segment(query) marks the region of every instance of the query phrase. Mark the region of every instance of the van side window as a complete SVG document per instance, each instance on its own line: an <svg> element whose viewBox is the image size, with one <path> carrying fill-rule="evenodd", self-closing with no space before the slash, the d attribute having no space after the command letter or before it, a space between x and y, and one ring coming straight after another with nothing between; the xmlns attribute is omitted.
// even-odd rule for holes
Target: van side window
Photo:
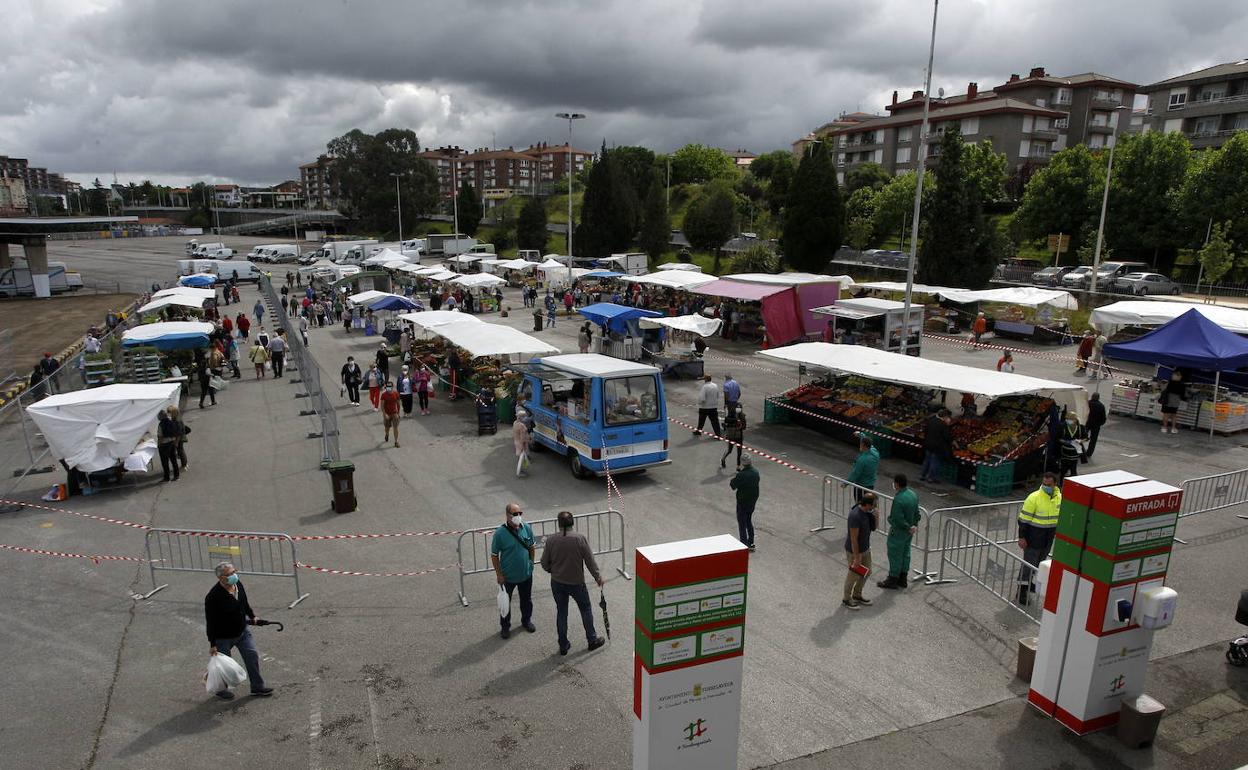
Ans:
<svg viewBox="0 0 1248 770"><path fill-rule="evenodd" d="M658 419L657 390L654 375L617 378L603 381L605 421L607 425L617 425L652 421Z"/></svg>

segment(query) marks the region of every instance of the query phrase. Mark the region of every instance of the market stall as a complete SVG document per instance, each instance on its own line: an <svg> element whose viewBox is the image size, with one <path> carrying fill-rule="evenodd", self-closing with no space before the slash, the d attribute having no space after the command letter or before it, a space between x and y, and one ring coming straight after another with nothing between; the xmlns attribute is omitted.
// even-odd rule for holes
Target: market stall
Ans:
<svg viewBox="0 0 1248 770"><path fill-rule="evenodd" d="M722 319L691 314L682 316L650 318L642 318L639 323L642 330L665 330L666 334L656 341L647 336L643 342L643 352L647 358L661 368L662 374L682 378L701 378L704 373L704 362L697 342L718 334L722 326ZM705 351L705 342L700 347Z"/></svg>
<svg viewBox="0 0 1248 770"><path fill-rule="evenodd" d="M905 324L906 310L904 302L873 298L839 300L833 305L813 309L812 312L829 318L827 331L824 340L845 344L860 345L893 352L900 352L904 335L908 335L905 341L907 355L921 355L924 308L920 305L910 305L910 324Z"/></svg>
<svg viewBox="0 0 1248 770"><path fill-rule="evenodd" d="M702 273L702 268L696 264L688 263L677 263L666 263L658 265L656 269L660 271L678 270L697 273Z"/></svg>
<svg viewBox="0 0 1248 770"><path fill-rule="evenodd" d="M411 261L398 252L388 248L384 248L374 254L363 260L362 264L366 266L385 266L389 263L407 264Z"/></svg>
<svg viewBox="0 0 1248 770"><path fill-rule="evenodd" d="M1162 325L1177 318L1194 309L1200 314L1225 330L1238 334L1248 335L1248 310L1234 307L1159 300L1133 300L1113 303L1094 309L1090 317L1091 323L1107 335L1113 335L1116 330L1127 326L1146 327Z"/></svg>
<svg viewBox="0 0 1248 770"><path fill-rule="evenodd" d="M164 352L179 350L187 350L206 347L209 342L209 336L214 330L214 324L203 322L163 322L140 325L124 332L121 343L123 348L152 347Z"/></svg>
<svg viewBox="0 0 1248 770"><path fill-rule="evenodd" d="M176 294L155 298L138 309L138 314L155 313L170 307L185 308L203 312L205 302L210 301L211 297L200 297Z"/></svg>
<svg viewBox="0 0 1248 770"><path fill-rule="evenodd" d="M179 296L198 297L204 299L214 299L216 295L215 289L207 288L199 288L183 286L178 286L167 289L159 290L151 295L153 300L169 296Z"/></svg>
<svg viewBox="0 0 1248 770"><path fill-rule="evenodd" d="M639 324L640 319L662 317L661 313L654 311L615 304L607 302L602 302L579 308L579 314L606 331L595 336L593 352L601 353L616 358L637 361L642 357L642 342L643 336Z"/></svg>
<svg viewBox="0 0 1248 770"><path fill-rule="evenodd" d="M796 422L851 442L859 430L874 435L882 454L892 454L919 462L926 419L935 408L947 407L957 416L952 426L957 464L946 464L950 479L988 495L1006 494L1016 480L1021 482L1044 468L1050 415L1070 410L1084 420L1087 413L1087 393L1083 386L899 355L871 348L819 343L805 343L761 352L757 355L794 364L826 374L766 402L765 419ZM961 405L965 394L973 398L974 407L968 410Z"/></svg>
<svg viewBox="0 0 1248 770"><path fill-rule="evenodd" d="M1104 351L1107 358L1153 364L1159 368L1158 377L1149 380L1124 379L1114 387L1110 410L1159 421L1161 412L1158 397L1171 370L1178 368L1188 374L1190 370L1205 374L1204 381L1187 384L1188 398L1177 415L1179 425L1227 433L1248 429L1248 399L1221 386L1222 374L1248 366L1248 340L1223 328L1193 308L1174 320L1134 340L1106 345Z"/></svg>
<svg viewBox="0 0 1248 770"><path fill-rule="evenodd" d="M695 293L720 298L727 301L719 314L728 320L727 335L734 339L741 336L760 340L765 332L768 345L783 345L811 334L822 335L827 319L812 312L814 308L828 305L840 297L839 277L801 273L776 274L743 274L731 275L690 289ZM734 325L731 320L735 311L739 320Z"/></svg>
<svg viewBox="0 0 1248 770"><path fill-rule="evenodd" d="M971 290L921 284L914 284L911 293L937 297L942 307L929 309L929 322L936 331L954 333L969 326L982 304L1005 305L1005 310L986 310L990 331L999 336L1045 343L1070 343L1072 339L1068 320L1061 313L1078 309L1078 301L1070 292L1036 287L1014 287L980 290ZM899 282L869 282L856 285L858 289L903 294L907 285Z"/></svg>
<svg viewBox="0 0 1248 770"><path fill-rule="evenodd" d="M670 289L689 290L717 280L715 276L701 273L682 270L668 270L637 276L622 276L620 280L626 282L653 286Z"/></svg>
<svg viewBox="0 0 1248 770"><path fill-rule="evenodd" d="M420 312L402 313L397 317L401 320L409 322L424 332L428 332L437 327L452 323L469 322L484 323L474 315L463 313L457 310L448 311L444 310Z"/></svg>

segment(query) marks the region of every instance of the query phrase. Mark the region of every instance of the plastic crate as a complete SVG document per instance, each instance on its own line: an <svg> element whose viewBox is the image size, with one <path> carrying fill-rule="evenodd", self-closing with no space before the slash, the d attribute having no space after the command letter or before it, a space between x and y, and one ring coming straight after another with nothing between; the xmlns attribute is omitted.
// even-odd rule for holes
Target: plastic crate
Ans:
<svg viewBox="0 0 1248 770"><path fill-rule="evenodd" d="M881 459L889 458L893 456L893 444L890 438L870 434L874 446L877 450Z"/></svg>
<svg viewBox="0 0 1248 770"><path fill-rule="evenodd" d="M778 399L774 401L769 399L764 401L764 407L763 422L766 424L785 424L790 422L790 415L789 411L786 407L787 401Z"/></svg>
<svg viewBox="0 0 1248 770"><path fill-rule="evenodd" d="M941 462L939 477L941 482L953 484L957 483L959 468L959 461L946 459Z"/></svg>
<svg viewBox="0 0 1248 770"><path fill-rule="evenodd" d="M983 465L978 467L976 475L976 484L977 490L980 485L991 486L999 486L1004 483L1013 485L1015 464L1012 460L996 465Z"/></svg>

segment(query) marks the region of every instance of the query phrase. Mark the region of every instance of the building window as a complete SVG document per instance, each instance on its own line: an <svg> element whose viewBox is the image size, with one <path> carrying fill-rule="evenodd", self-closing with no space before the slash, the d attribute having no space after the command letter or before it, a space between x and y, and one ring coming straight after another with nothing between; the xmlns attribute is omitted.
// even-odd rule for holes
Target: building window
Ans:
<svg viewBox="0 0 1248 770"><path fill-rule="evenodd" d="M969 117L961 120L960 127L960 131L964 136L971 135L975 135L979 133L979 117Z"/></svg>
<svg viewBox="0 0 1248 770"><path fill-rule="evenodd" d="M1216 117L1197 119L1194 130L1192 135L1199 136L1211 135L1217 132L1219 124L1220 118Z"/></svg>
<svg viewBox="0 0 1248 770"><path fill-rule="evenodd" d="M1059 118L1053 121L1053 127L1057 129L1067 129L1069 126L1069 118L1065 117L1063 118Z"/></svg>
<svg viewBox="0 0 1248 770"><path fill-rule="evenodd" d="M1186 106L1187 92L1178 92L1176 93L1171 93L1169 99L1169 104L1168 109L1172 110L1181 109Z"/></svg>
<svg viewBox="0 0 1248 770"><path fill-rule="evenodd" d="M1056 90L1056 95L1054 101L1056 105L1071 105L1072 90L1068 88L1060 88Z"/></svg>
<svg viewBox="0 0 1248 770"><path fill-rule="evenodd" d="M913 127L909 126L899 128L898 133L898 142L907 142L911 141Z"/></svg>
<svg viewBox="0 0 1248 770"><path fill-rule="evenodd" d="M909 162L911 158L911 147L902 147L897 149L896 154L896 163L900 164Z"/></svg>

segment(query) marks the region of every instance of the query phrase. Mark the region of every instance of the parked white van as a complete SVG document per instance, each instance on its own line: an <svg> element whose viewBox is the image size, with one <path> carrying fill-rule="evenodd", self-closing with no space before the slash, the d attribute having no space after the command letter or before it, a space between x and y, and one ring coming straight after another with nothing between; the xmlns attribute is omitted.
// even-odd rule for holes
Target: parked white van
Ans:
<svg viewBox="0 0 1248 770"><path fill-rule="evenodd" d="M262 272L257 266L250 262L238 260L210 260L204 271L218 276L222 280L233 278L238 281L257 281Z"/></svg>
<svg viewBox="0 0 1248 770"><path fill-rule="evenodd" d="M296 262L299 256L299 250L297 246L292 244L277 244L269 247L262 251L260 257L260 261L267 263L292 263Z"/></svg>
<svg viewBox="0 0 1248 770"><path fill-rule="evenodd" d="M262 244L253 247L244 258L252 262L262 261L260 258L264 251L281 244Z"/></svg>

